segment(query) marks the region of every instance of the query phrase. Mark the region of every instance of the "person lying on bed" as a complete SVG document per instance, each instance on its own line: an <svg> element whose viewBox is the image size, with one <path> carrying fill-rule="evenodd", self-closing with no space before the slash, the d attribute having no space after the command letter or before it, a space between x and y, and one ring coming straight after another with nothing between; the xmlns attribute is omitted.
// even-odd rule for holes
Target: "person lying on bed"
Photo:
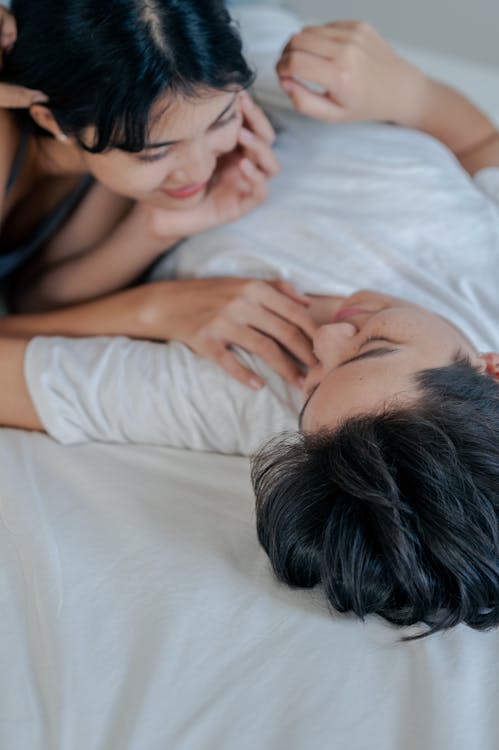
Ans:
<svg viewBox="0 0 499 750"><path fill-rule="evenodd" d="M171 280L153 288L143 284L127 290L164 252L182 238L242 217L266 199L269 179L279 171L272 149L274 131L264 114L245 92L254 76L243 55L240 35L220 0L121 0L12 0L12 16L0 5L0 47L3 51L0 91L0 282L14 312L31 312L30 332L75 335L119 334L146 339L181 341L250 385L252 377L219 341L220 324L214 333L210 319L223 316L224 339L261 356L293 385L301 375L296 360L313 365L311 340L314 330L302 298L287 285L264 283L248 303L244 281L223 279ZM246 301L244 316L233 320L223 301ZM0 319L0 333L8 335L18 328L15 314ZM275 346L276 338L288 351Z"/></svg>
<svg viewBox="0 0 499 750"><path fill-rule="evenodd" d="M292 586L309 587L321 583L333 608L362 616L374 612L399 625L425 621L435 630L463 622L480 629L499 623L499 355L480 353L499 349L499 137L494 125L458 94L430 80L402 60L369 28L335 24L294 37L279 65L285 84L301 110L333 119L388 119L433 133L459 153L468 175L450 150L430 135L377 122L332 127L278 107L272 112L282 126L277 149L283 167L268 203L236 225L216 229L202 241L192 238L168 259L159 273L183 276L224 274L287 278L313 296L311 311L320 327L313 341L318 363L307 372L302 394L288 385L262 362L240 350L239 360L266 379L266 386L255 394L180 344L164 345L120 339L65 339L3 340L2 423L44 430L65 444L89 440L146 442L248 455L269 436L288 430L253 459L259 537L279 578ZM289 76L332 86L333 96L302 90ZM293 50L313 44L327 59L301 51L296 60ZM355 291L367 283L381 292ZM341 92L333 88L338 79L345 82Z"/></svg>

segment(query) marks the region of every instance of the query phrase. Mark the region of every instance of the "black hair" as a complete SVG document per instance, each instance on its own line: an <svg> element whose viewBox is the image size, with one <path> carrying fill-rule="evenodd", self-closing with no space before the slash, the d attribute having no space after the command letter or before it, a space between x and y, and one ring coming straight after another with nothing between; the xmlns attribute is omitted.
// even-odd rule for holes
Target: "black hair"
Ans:
<svg viewBox="0 0 499 750"><path fill-rule="evenodd" d="M243 56L240 37L222 0L35 0L13 0L11 8L18 26L18 39L11 53L6 55L1 80L42 91L49 97L48 105L63 132L76 138L82 147L98 154L112 147L138 153L146 145L148 125L153 106L167 91L174 96L194 97L210 90L237 91L250 85L254 77ZM87 145L83 140L83 131L90 126L97 128L95 142ZM27 112L18 112L26 127L31 119Z"/></svg>
<svg viewBox="0 0 499 750"><path fill-rule="evenodd" d="M274 438L252 460L252 481L255 488L258 536L279 579L291 586L309 588L321 583L331 607L340 612L352 611L361 618L374 613L397 625L428 624L426 634L463 623L480 630L499 625L499 388L495 380L462 360L445 367L418 373L419 398L414 406L348 419L334 431Z"/></svg>

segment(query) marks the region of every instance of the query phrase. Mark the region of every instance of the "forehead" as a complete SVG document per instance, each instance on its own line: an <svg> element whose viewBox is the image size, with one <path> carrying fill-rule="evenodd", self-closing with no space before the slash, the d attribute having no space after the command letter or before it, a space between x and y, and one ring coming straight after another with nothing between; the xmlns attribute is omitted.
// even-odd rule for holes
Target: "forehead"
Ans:
<svg viewBox="0 0 499 750"><path fill-rule="evenodd" d="M155 104L151 113L149 126L150 134L149 141L166 140L182 140L192 137L200 132L205 130L219 118L225 111L230 108L237 98L237 92L222 92L214 90L201 90L191 97L179 96L173 98L169 95L164 97Z"/></svg>
<svg viewBox="0 0 499 750"><path fill-rule="evenodd" d="M368 359L351 363L327 373L310 400L304 413L302 425L305 431L315 431L324 427L333 428L347 418L377 411L382 411L391 406L407 405L417 398L417 386L413 376L420 368L400 350L379 359Z"/></svg>

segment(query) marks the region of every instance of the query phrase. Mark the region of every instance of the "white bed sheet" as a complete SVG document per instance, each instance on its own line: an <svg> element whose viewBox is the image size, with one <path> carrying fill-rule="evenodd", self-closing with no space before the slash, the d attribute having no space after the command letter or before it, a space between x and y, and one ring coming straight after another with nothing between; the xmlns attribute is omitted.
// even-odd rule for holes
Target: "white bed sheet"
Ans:
<svg viewBox="0 0 499 750"><path fill-rule="evenodd" d="M4 431L0 436L1 473L0 540L0 747L4 750L228 750L323 750L330 748L397 750L496 750L499 743L498 690L499 631L482 634L463 627L410 644L400 642L401 631L372 618L365 625L349 616L330 615L318 592L293 592L275 582L255 538L253 506L245 460L144 447L84 446L66 449L40 436Z"/></svg>
<svg viewBox="0 0 499 750"><path fill-rule="evenodd" d="M94 446L62 447L41 436L3 429L0 438L0 749L5 750L338 750L496 750L499 745L499 631L481 634L464 627L416 643L400 643L401 632L372 617L364 624L351 617L329 614L319 592L291 591L275 582L255 536L253 503L246 460L139 446Z"/></svg>

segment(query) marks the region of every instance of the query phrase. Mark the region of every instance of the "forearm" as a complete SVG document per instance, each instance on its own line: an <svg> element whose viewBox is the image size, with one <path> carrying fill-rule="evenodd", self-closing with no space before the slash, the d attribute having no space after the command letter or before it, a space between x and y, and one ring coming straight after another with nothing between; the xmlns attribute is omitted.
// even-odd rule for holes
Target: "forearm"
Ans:
<svg viewBox="0 0 499 750"><path fill-rule="evenodd" d="M178 237L159 238L152 235L149 229L146 212L134 211L125 218L106 240L98 245L41 267L35 267L26 279L21 279L19 293L16 297L16 307L21 312L37 312L79 303L99 298L114 291L125 288L154 262L163 253L179 241Z"/></svg>
<svg viewBox="0 0 499 750"><path fill-rule="evenodd" d="M23 429L42 431L42 426L33 405L24 377L24 358L27 345L27 339L1 337L0 342L0 425L4 427L11 427Z"/></svg>
<svg viewBox="0 0 499 750"><path fill-rule="evenodd" d="M412 105L396 119L398 123L426 132L444 143L461 161L465 169L472 173L485 166L499 165L498 133L495 124L469 100L459 92L446 85L427 78L421 72L419 81L415 85L415 94Z"/></svg>
<svg viewBox="0 0 499 750"><path fill-rule="evenodd" d="M0 318L0 335L31 336L39 334L76 336L125 335L134 338L155 338L154 296L158 284L152 284L137 287L97 300L47 312L12 315ZM164 286L168 286L170 282L159 282ZM165 288L164 293L169 294Z"/></svg>

